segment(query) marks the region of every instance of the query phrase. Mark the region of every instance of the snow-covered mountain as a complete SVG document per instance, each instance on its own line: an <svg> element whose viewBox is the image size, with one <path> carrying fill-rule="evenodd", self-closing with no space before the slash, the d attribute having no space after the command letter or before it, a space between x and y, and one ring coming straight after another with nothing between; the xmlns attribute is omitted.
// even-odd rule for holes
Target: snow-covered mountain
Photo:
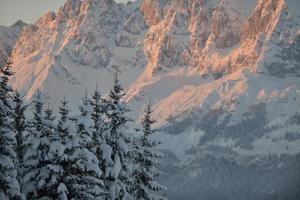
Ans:
<svg viewBox="0 0 300 200"><path fill-rule="evenodd" d="M7 60L8 58L11 54L13 48L19 35L22 30L22 29L26 24L20 20L8 27L4 26L0 26L0 66L2 67Z"/></svg>
<svg viewBox="0 0 300 200"><path fill-rule="evenodd" d="M110 70L113 65L120 65L123 73L125 84L128 85L135 80L142 70L142 66L144 65L143 56L138 40L141 36L145 28L142 24L139 27L137 16L127 20L132 15L139 15L138 5L120 5L112 1L106 0L80 1L70 0L56 13L48 13L39 19L35 24L26 27L19 37L12 54L12 58L15 64L14 67L17 73L13 82L16 88L25 89L28 98L32 97L38 88L41 88L46 95L54 98L51 100L58 101L62 97L65 92L67 96L82 96L78 92L87 89L91 89L96 87L96 81L102 90L106 89L111 80ZM126 31L130 25L133 33Z"/></svg>
<svg viewBox="0 0 300 200"><path fill-rule="evenodd" d="M133 109L132 116L138 120L141 107L150 97L155 105L154 116L161 131L159 138L166 156L162 165L164 182L169 186L168 195L171 199L199 199L200 194L206 199L300 199L300 176L298 172L300 159L300 1L296 0L142 0L126 4L118 4L112 0L67 0L66 4L55 13L49 13L42 17L34 24L25 27L18 38L11 55L16 73L12 82L15 88L25 91L29 100L40 87L51 103L57 103L65 93L73 103L77 103L85 89L93 90L97 85L104 93L110 88L112 72L117 65L121 73L121 81L128 90L125 99Z"/></svg>

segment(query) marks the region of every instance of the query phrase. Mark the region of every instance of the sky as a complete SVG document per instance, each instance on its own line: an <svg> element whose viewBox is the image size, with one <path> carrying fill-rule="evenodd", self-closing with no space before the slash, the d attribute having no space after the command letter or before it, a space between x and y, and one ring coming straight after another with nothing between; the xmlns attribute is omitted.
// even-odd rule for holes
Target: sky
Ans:
<svg viewBox="0 0 300 200"><path fill-rule="evenodd" d="M38 18L42 16L49 11L55 11L67 0L0 0L0 25L10 26L11 25L19 19L27 23L31 23L35 22ZM117 2L126 2L129 0L117 0Z"/></svg>

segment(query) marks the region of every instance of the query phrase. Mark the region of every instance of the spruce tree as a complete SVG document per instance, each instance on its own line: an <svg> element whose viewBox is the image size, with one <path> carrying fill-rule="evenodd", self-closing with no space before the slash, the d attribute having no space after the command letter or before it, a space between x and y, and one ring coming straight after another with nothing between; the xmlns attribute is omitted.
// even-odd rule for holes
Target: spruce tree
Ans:
<svg viewBox="0 0 300 200"><path fill-rule="evenodd" d="M92 96L92 98L90 101L90 103L92 107L92 114L91 114L93 122L94 122L94 130L93 137L100 142L105 139L104 134L104 133L107 128L106 129L106 124L104 121L104 116L106 112L106 108L107 108L105 99L103 99L100 93L96 86L96 88Z"/></svg>
<svg viewBox="0 0 300 200"><path fill-rule="evenodd" d="M90 103L92 107L92 111L93 129L93 136L92 140L93 140L92 148L99 161L99 168L103 173L111 160L110 155L104 154L108 151L107 150L112 148L107 144L107 129L108 123L105 122L105 115L107 111L107 104L104 98L101 97L100 93L96 86L96 89L93 94ZM102 179L104 179L104 172L102 175Z"/></svg>
<svg viewBox="0 0 300 200"><path fill-rule="evenodd" d="M24 149L25 136L25 132L27 127L27 121L25 115L25 113L28 107L28 105L24 105L23 98L20 94L19 92L15 92L13 98L14 105L13 108L13 117L12 126L15 133L16 139L16 151L18 162L19 169L18 173L18 177L22 177L21 169L20 169L23 163Z"/></svg>
<svg viewBox="0 0 300 200"><path fill-rule="evenodd" d="M133 191L134 195L133 195L135 199L144 200L149 200L164 199L156 193L164 188L157 183L156 184L155 178L159 175L158 166L158 160L160 156L156 149L157 143L150 138L156 131L152 127L155 122L151 117L152 112L152 108L150 102L145 106L144 116L141 122L142 127L141 131L141 135L137 143L136 148L134 152L135 164L135 168L133 174L134 179L133 183Z"/></svg>
<svg viewBox="0 0 300 200"><path fill-rule="evenodd" d="M16 141L11 124L12 118L11 105L12 107L12 101L11 97L12 93L12 89L8 83L9 79L13 74L10 69L12 63L7 62L3 68L0 68L0 199L6 200L13 199L21 199L20 190L20 186L16 176L17 174L16 161L17 161L15 149L16 145Z"/></svg>
<svg viewBox="0 0 300 200"><path fill-rule="evenodd" d="M68 186L69 190L69 199L104 199L103 181L101 180L102 172L99 167L99 161L97 157L92 150L93 144L92 136L93 138L93 126L94 126L91 113L92 113L92 108L88 99L86 95L81 106L79 108L80 114L76 122L76 138L78 143L70 148L69 160L70 168L67 178L69 182Z"/></svg>
<svg viewBox="0 0 300 200"><path fill-rule="evenodd" d="M17 158L17 166L16 164L17 170L17 179L21 185L23 174L24 176L23 159L24 155L25 151L24 152L25 143L25 139L27 124L27 120L25 116L26 108L27 110L28 105L24 105L23 98L20 94L20 93L16 91L13 96L13 105L12 120L11 124L13 129L14 134L16 138L16 147L15 147ZM23 199L23 194L22 197Z"/></svg>
<svg viewBox="0 0 300 200"><path fill-rule="evenodd" d="M108 131L108 136L106 139L107 145L102 148L102 156L105 160L106 164L105 175L106 183L109 189L110 193L110 199L131 199L128 189L130 184L131 163L129 155L130 142L131 142L130 138L128 134L128 130L127 125L130 120L130 118L126 115L129 110L126 105L121 100L124 95L123 89L120 84L118 78L116 71L114 78L114 83L113 88L110 92L107 101L107 109L106 116L109 124Z"/></svg>
<svg viewBox="0 0 300 200"><path fill-rule="evenodd" d="M25 173L23 181L23 189L28 199L39 199L43 197L46 198L48 193L47 188L47 180L49 177L49 171L47 168L47 164L49 164L49 160L47 155L49 147L49 142L48 133L45 129L44 117L43 112L43 105L42 96L39 90L33 101L33 118L30 122L28 130L28 138L25 144L26 152L25 152L23 165L24 167Z"/></svg>
<svg viewBox="0 0 300 200"><path fill-rule="evenodd" d="M41 103L39 98L40 96L38 95L35 100L34 103L34 119L30 120L28 129L28 133L27 138L25 142L25 151L23 159L24 176L22 180L22 190L24 194L25 194L27 199L36 198L37 198L36 188L37 186L37 181L36 179L39 173L39 162L37 149L40 142L39 137L39 135L42 129L42 121L41 117L42 113L42 103Z"/></svg>
<svg viewBox="0 0 300 200"><path fill-rule="evenodd" d="M75 130L73 121L71 120L69 115L70 111L68 105L68 101L66 101L65 96L59 108L59 112L60 116L58 121L57 128L58 137L63 147L63 151L61 156L59 158L59 164L62 168L63 172L60 177L60 183L58 189L59 195L59 199L62 200L67 200L69 195L70 187L69 185L71 184L69 180L67 180L67 176L71 173L71 165L69 155L70 155L72 151L72 147L78 145L73 143L76 141Z"/></svg>
<svg viewBox="0 0 300 200"><path fill-rule="evenodd" d="M44 123L44 127L45 125L44 131L48 138L49 142L49 144L47 154L48 163L47 166L47 172L49 172L49 176L47 179L46 192L47 190L47 196L52 199L63 199L64 195L62 191L61 191L63 182L62 178L64 173L64 171L63 167L60 162L60 159L63 155L64 150L64 146L61 142L58 133L56 129L56 125L54 122L55 118L51 109L49 107L45 110Z"/></svg>
<svg viewBox="0 0 300 200"><path fill-rule="evenodd" d="M7 61L4 67L0 68L0 89L1 87L0 94L0 99L2 102L6 107L7 108L11 108L11 96L10 96L13 91L13 90L9 84L8 83L11 76L13 76L13 72L11 71L11 67L12 63L8 61Z"/></svg>
<svg viewBox="0 0 300 200"><path fill-rule="evenodd" d="M25 142L26 146L23 165L25 173L23 180L23 190L27 197L27 199L60 199L61 177L64 172L63 168L60 164L59 159L63 154L64 146L59 141L58 132L57 134L52 112L49 108L44 111L43 106L42 96L40 92L38 92L33 101L33 118L29 124L28 133L28 138Z"/></svg>

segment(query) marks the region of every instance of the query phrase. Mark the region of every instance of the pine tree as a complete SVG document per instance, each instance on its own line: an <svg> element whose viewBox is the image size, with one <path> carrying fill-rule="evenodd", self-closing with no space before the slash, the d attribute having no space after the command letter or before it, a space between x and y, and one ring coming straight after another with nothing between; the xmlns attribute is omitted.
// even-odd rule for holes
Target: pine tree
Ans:
<svg viewBox="0 0 300 200"><path fill-rule="evenodd" d="M27 126L27 121L25 117L25 112L28 107L28 105L24 105L23 99L19 92L15 92L13 98L14 105L13 110L14 110L13 115L13 120L12 124L14 132L15 132L17 145L16 144L16 149L17 157L19 165L19 170L23 163L24 149L25 133ZM21 177L22 175L23 174L18 172L18 177Z"/></svg>
<svg viewBox="0 0 300 200"><path fill-rule="evenodd" d="M4 67L0 68L0 73L1 77L0 82L0 89L1 87L0 94L1 95L0 97L2 102L6 107L11 108L11 100L10 95L13 91L11 87L8 83L9 80L12 75L13 77L13 72L11 71L11 67L12 63L8 61L7 61Z"/></svg>
<svg viewBox="0 0 300 200"><path fill-rule="evenodd" d="M20 188L19 183L16 177L17 176L16 161L16 156L15 147L16 143L12 128L10 123L12 119L11 106L12 102L11 97L12 89L8 83L9 79L13 74L10 69L12 63L8 62L3 68L0 68L0 129L0 199L6 200L13 199L17 199L21 198L20 193Z"/></svg>
<svg viewBox="0 0 300 200"><path fill-rule="evenodd" d="M39 137L39 135L42 129L42 103L40 97L40 92L35 98L34 103L33 101L34 107L34 118L29 122L28 129L28 133L27 138L25 142L25 151L23 159L24 176L22 180L22 190L25 195L26 195L27 199L36 198L37 196L36 185L37 187L37 181L36 179L39 173L39 154L37 151L38 146L40 142Z"/></svg>
<svg viewBox="0 0 300 200"><path fill-rule="evenodd" d="M49 176L47 180L46 190L47 192L47 196L53 199L65 199L61 197L62 193L61 188L63 180L62 179L64 172L63 166L61 165L60 160L60 159L63 155L64 150L64 146L60 141L60 139L58 133L56 129L56 125L54 122L55 118L51 109L49 107L45 110L44 123L44 131L47 136L49 140L49 145L47 153L48 164L47 165L47 172L49 172Z"/></svg>
<svg viewBox="0 0 300 200"><path fill-rule="evenodd" d="M108 136L106 139L107 145L102 148L102 156L104 159L106 164L105 175L106 183L110 191L110 198L114 200L117 199L132 199L128 191L129 186L130 182L131 164L128 152L130 145L131 140L130 140L127 129L127 125L130 120L126 115L129 110L126 105L121 100L124 95L124 93L118 79L117 71L114 78L114 83L113 88L110 92L107 101L107 109L106 116L108 120L109 124L108 131Z"/></svg>
<svg viewBox="0 0 300 200"><path fill-rule="evenodd" d="M151 140L151 136L155 133L155 129L151 128L155 122L151 117L152 112L152 108L150 102L145 107L144 116L141 122L142 128L142 134L137 144L134 152L135 164L134 174L133 172L134 180L133 184L134 192L134 198L141 200L149 200L164 199L156 193L162 189L164 188L155 182L155 178L159 175L158 168L158 160L160 156L158 153L156 148L157 144L156 142Z"/></svg>
<svg viewBox="0 0 300 200"><path fill-rule="evenodd" d="M63 145L59 141L58 134L55 127L54 120L55 119L52 115L52 112L49 108L44 111L43 106L42 96L40 92L38 92L33 101L33 105L34 109L33 118L29 125L28 132L28 136L26 142L26 152L24 156L24 160L23 165L25 173L23 181L23 190L27 197L27 199L59 199L60 193L59 189L61 181L61 177L64 171L62 165L61 167L58 158L63 155Z"/></svg>
<svg viewBox="0 0 300 200"><path fill-rule="evenodd" d="M100 199L104 199L103 181L101 180L102 172L99 167L99 161L98 159L92 150L93 144L92 135L93 137L93 122L91 114L92 112L92 108L88 99L86 95L81 106L79 108L80 114L76 122L76 137L78 140L78 144L71 147L69 156L70 172L67 177L70 184L68 184L69 190L69 199L93 199L95 198Z"/></svg>
<svg viewBox="0 0 300 200"><path fill-rule="evenodd" d="M66 200L70 199L68 197L70 189L69 184L71 184L69 180L67 180L67 176L71 173L71 167L69 155L71 154L73 146L74 146L78 145L77 144L73 142L76 141L75 131L73 121L70 120L68 104L64 96L63 102L62 100L61 105L59 108L60 117L58 121L57 129L58 137L60 141L63 146L63 150L62 154L59 158L59 165L63 168L63 172L60 177L60 183L58 189L59 195L59 199L62 200Z"/></svg>
<svg viewBox="0 0 300 200"><path fill-rule="evenodd" d="M100 142L105 139L104 134L105 130L107 129L104 120L104 115L106 112L106 103L104 99L102 97L96 86L96 90L94 92L90 101L90 103L92 107L92 117L94 124L94 131L93 136L97 141L97 139L101 141L98 142Z"/></svg>
<svg viewBox="0 0 300 200"><path fill-rule="evenodd" d="M12 114L13 120L11 124L12 124L13 131L16 138L16 147L15 147L17 158L17 177L20 184L22 182L22 178L24 174L23 161L24 153L25 153L24 149L25 145L25 138L27 125L27 121L25 117L25 112L28 106L29 105L24 105L23 99L19 92L15 91L17 92L14 92L13 101L13 110Z"/></svg>
<svg viewBox="0 0 300 200"><path fill-rule="evenodd" d="M93 142L92 147L93 145L93 151L97 157L99 161L99 167L102 172L104 172L110 159L111 163L112 162L110 156L108 156L103 153L106 153L108 149L111 149L111 147L107 145L107 129L108 124L104 121L105 119L105 115L107 111L107 102L101 96L96 86L96 89L93 94L90 103L92 107L92 111L93 129L93 139L92 137ZM104 179L104 173L102 175L102 179Z"/></svg>
<svg viewBox="0 0 300 200"><path fill-rule="evenodd" d="M43 112L43 103L41 93L38 91L37 95L34 98L33 103L33 107L34 111L33 114L33 118L30 122L28 130L28 138L25 143L26 152L25 152L23 165L24 167L25 173L23 181L23 188L24 192L28 199L34 198L39 199L43 197L47 197L47 186L46 188L47 180L46 180L49 176L49 172L47 169L47 165L49 162L47 155L49 147L49 139L47 136L47 132L45 132L45 128Z"/></svg>

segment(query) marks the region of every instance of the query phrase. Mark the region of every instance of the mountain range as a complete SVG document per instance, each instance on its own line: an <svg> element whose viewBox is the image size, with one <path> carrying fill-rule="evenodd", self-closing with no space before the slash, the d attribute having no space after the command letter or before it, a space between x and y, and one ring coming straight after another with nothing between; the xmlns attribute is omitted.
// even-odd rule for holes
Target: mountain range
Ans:
<svg viewBox="0 0 300 200"><path fill-rule="evenodd" d="M300 199L300 23L300 0L140 0L124 4L109 0L69 0L55 13L50 11L33 24L26 24L20 21L10 27L0 27L0 62L2 63L9 57L13 64L14 77L11 81L13 87L23 92L29 101L40 88L48 102L55 105L66 95L75 106L86 90L93 91L97 86L104 94L109 90L112 83L112 73L117 69L120 73L120 79L126 90L126 95L123 100L131 106L133 119L138 120L142 106L150 99L154 105L154 117L160 132L157 137L162 143L161 147L165 156L161 164L162 174L161 181L168 186L167 195L170 199L245 199Z"/></svg>

